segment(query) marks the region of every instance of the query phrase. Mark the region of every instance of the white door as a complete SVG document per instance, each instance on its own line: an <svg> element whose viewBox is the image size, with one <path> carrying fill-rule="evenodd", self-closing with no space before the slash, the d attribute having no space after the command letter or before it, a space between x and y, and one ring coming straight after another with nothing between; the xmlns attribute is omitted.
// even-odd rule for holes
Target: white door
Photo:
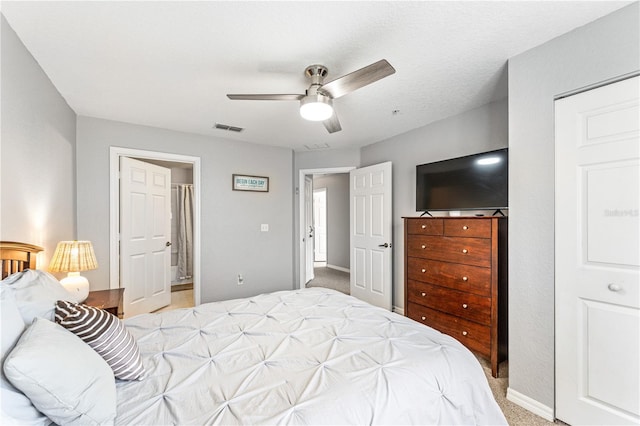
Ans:
<svg viewBox="0 0 640 426"><path fill-rule="evenodd" d="M121 156L120 174L120 286L125 288L123 309L127 317L156 310L171 303L170 272L170 237L171 233L170 212L170 192L171 174L170 169Z"/></svg>
<svg viewBox="0 0 640 426"><path fill-rule="evenodd" d="M313 199L314 247L314 262L327 262L327 206L327 188L313 189Z"/></svg>
<svg viewBox="0 0 640 426"><path fill-rule="evenodd" d="M303 237L305 252L305 267L306 272L305 277L305 284L314 278L314 239L313 216L313 180L311 176L305 176L304 191L304 201L305 205L304 230Z"/></svg>
<svg viewBox="0 0 640 426"><path fill-rule="evenodd" d="M640 141L639 78L635 77L556 101L555 277L556 343L556 418L570 424L640 424L640 241L640 173L639 169Z"/></svg>
<svg viewBox="0 0 640 426"><path fill-rule="evenodd" d="M350 245L351 249L350 264L350 291L351 295L374 305L392 310L392 172L392 162L383 163L350 171Z"/></svg>

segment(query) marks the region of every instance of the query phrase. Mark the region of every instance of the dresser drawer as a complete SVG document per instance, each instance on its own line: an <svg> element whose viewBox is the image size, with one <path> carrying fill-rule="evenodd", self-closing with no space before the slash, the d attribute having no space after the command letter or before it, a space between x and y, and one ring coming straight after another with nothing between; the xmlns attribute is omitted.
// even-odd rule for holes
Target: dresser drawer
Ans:
<svg viewBox="0 0 640 426"><path fill-rule="evenodd" d="M408 285L408 299L409 303L417 303L427 307L466 319L487 325L491 325L491 298L458 291L421 282L409 280Z"/></svg>
<svg viewBox="0 0 640 426"><path fill-rule="evenodd" d="M490 349L491 336L490 327L437 311L415 304L411 304L408 317L451 336L457 339L468 348L485 356L489 356L491 352Z"/></svg>
<svg viewBox="0 0 640 426"><path fill-rule="evenodd" d="M415 235L443 235L443 231L444 227L443 223L443 219L438 219L425 218L421 219L407 219L407 233Z"/></svg>
<svg viewBox="0 0 640 426"><path fill-rule="evenodd" d="M449 237L427 236L413 236L406 241L407 249L407 256L414 257L485 267L491 267L491 240L478 238Z"/></svg>
<svg viewBox="0 0 640 426"><path fill-rule="evenodd" d="M444 224L444 235L447 236L467 237L486 238L491 238L492 221L488 219L477 219L461 218L459 219L449 219Z"/></svg>
<svg viewBox="0 0 640 426"><path fill-rule="evenodd" d="M487 268L432 260L413 257L407 257L407 279L426 282L476 294L487 297L491 295L491 269Z"/></svg>

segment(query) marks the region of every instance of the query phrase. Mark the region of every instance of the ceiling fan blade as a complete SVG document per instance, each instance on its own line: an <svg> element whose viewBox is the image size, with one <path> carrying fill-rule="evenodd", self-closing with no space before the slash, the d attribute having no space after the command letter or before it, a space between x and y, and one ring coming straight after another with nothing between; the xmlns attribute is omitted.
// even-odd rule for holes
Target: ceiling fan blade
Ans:
<svg viewBox="0 0 640 426"><path fill-rule="evenodd" d="M331 98L335 99L358 89L395 73L395 70L385 58L370 65L331 81L323 85L320 90L329 94Z"/></svg>
<svg viewBox="0 0 640 426"><path fill-rule="evenodd" d="M293 101L298 101L306 95L302 94L298 95L299 94L227 94L227 97L232 100L270 100Z"/></svg>
<svg viewBox="0 0 640 426"><path fill-rule="evenodd" d="M331 133L337 132L342 130L340 123L334 108L334 111L332 115L329 119L323 121L323 123L328 132Z"/></svg>

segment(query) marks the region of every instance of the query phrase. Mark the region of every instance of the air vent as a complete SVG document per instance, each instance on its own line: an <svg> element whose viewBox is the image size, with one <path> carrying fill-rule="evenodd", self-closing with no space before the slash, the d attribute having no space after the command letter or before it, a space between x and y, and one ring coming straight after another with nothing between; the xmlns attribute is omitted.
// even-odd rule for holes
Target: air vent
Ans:
<svg viewBox="0 0 640 426"><path fill-rule="evenodd" d="M330 146L326 143L322 144L303 145L309 150L321 150L330 148Z"/></svg>
<svg viewBox="0 0 640 426"><path fill-rule="evenodd" d="M244 128L233 126L228 125L219 123L215 123L214 128L217 129L229 131L234 132L241 132L245 129Z"/></svg>

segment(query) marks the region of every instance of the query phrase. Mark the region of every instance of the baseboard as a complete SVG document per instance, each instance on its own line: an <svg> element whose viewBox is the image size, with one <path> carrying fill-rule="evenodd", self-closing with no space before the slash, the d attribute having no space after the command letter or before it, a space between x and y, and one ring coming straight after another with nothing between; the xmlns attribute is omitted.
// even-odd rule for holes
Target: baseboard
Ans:
<svg viewBox="0 0 640 426"><path fill-rule="evenodd" d="M393 310L393 312L398 314L404 316L404 309L396 306L393 306L392 312Z"/></svg>
<svg viewBox="0 0 640 426"><path fill-rule="evenodd" d="M348 273L350 273L350 269L342 267L329 264L326 264L327 268L329 268L337 270Z"/></svg>
<svg viewBox="0 0 640 426"><path fill-rule="evenodd" d="M554 409L543 404L533 399L508 387L506 396L507 400L508 400L533 413L543 418L548 421L552 422L555 420L554 415Z"/></svg>

